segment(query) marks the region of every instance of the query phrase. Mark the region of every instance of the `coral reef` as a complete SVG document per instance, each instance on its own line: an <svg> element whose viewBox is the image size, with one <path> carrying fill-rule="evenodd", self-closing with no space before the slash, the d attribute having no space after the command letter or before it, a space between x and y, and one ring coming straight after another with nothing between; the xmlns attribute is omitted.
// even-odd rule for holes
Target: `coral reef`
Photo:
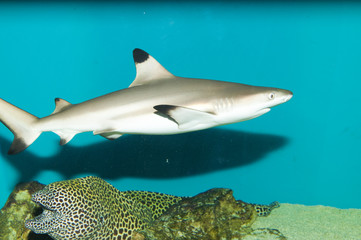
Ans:
<svg viewBox="0 0 361 240"><path fill-rule="evenodd" d="M6 203L0 212L0 235L2 240L29 239L43 239L41 238L33 236L35 235L29 229L25 228L24 221L33 217L41 212L41 208L35 203L31 201L31 196L36 192L42 189L45 185L41 184L38 182L33 181L28 183L18 184L13 191L9 197ZM44 239L51 239L46 237Z"/></svg>
<svg viewBox="0 0 361 240"><path fill-rule="evenodd" d="M224 239L244 239L248 240L257 239L274 239L282 240L286 239L278 230L266 228L253 229L251 226L258 216L268 216L273 209L280 206L277 202L266 205L250 204L234 199L232 189L213 189L192 197L179 197L158 193L142 191L127 191L121 192L100 178L94 177L87 177L53 183L46 186L36 182L24 184L17 186L0 213L0 235L2 240L20 239L25 240L74 239L86 239L90 240L105 239L161 240L166 239L182 240L201 239L207 240ZM24 225L33 231L26 229Z"/></svg>
<svg viewBox="0 0 361 240"><path fill-rule="evenodd" d="M212 189L194 197L182 200L177 204L173 205L148 228L134 235L134 239L139 240L159 240L163 239L184 240L198 239L211 240L246 239L246 237L256 237L255 239L262 237L274 237L271 239L286 239L278 230L264 229L252 229L251 226L258 216L257 209L259 205L246 203L242 201L234 199L232 190L228 189ZM271 204L270 211L277 205Z"/></svg>

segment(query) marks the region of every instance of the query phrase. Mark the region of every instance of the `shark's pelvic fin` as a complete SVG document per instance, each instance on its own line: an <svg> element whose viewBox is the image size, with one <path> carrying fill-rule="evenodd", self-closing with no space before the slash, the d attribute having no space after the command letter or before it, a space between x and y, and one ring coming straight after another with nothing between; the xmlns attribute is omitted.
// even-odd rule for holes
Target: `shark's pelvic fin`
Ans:
<svg viewBox="0 0 361 240"><path fill-rule="evenodd" d="M109 140L114 140L122 136L123 134L119 132L118 132L114 129L103 129L101 130L97 130L93 131L94 136L95 135L99 135Z"/></svg>
<svg viewBox="0 0 361 240"><path fill-rule="evenodd" d="M9 128L14 135L14 139L12 144L7 154L15 154L21 152L34 142L38 138L42 131L34 129L33 125L38 119L37 117L1 99L0 100L0 120L5 126Z"/></svg>
<svg viewBox="0 0 361 240"><path fill-rule="evenodd" d="M175 76L168 71L156 60L150 55L146 52L140 49L137 48L133 50L133 58L135 63L136 69L136 77L135 79L129 87L133 87L138 85L142 85L152 81L152 80L156 80L169 78L173 78Z"/></svg>
<svg viewBox="0 0 361 240"><path fill-rule="evenodd" d="M114 140L122 136L123 134L116 132L109 132L105 133L99 135L109 140Z"/></svg>
<svg viewBox="0 0 361 240"><path fill-rule="evenodd" d="M72 105L72 104L65 100L60 98L55 98L55 106L56 104L54 112L51 114L54 114L62 111L66 109Z"/></svg>
<svg viewBox="0 0 361 240"><path fill-rule="evenodd" d="M206 112L193 109L179 106L169 105L157 105L153 108L157 110L156 114L166 117L171 120L178 124L179 129L185 129L194 127L200 124L205 124L210 122L214 122L214 120L215 114L210 112Z"/></svg>

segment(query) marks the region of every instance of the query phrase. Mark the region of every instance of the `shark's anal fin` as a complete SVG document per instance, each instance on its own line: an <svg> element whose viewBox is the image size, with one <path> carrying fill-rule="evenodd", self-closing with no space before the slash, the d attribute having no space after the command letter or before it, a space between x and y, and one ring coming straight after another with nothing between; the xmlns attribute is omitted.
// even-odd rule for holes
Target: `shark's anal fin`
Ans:
<svg viewBox="0 0 361 240"><path fill-rule="evenodd" d="M60 98L55 98L55 109L52 114L54 114L62 111L66 109L72 105L72 104L65 100Z"/></svg>
<svg viewBox="0 0 361 240"><path fill-rule="evenodd" d="M135 79L129 87L135 87L133 86L143 85L155 80L161 79L172 78L175 76L168 71L156 60L150 55L146 52L140 49L137 48L133 50L133 58L135 63L136 69L136 77Z"/></svg>
<svg viewBox="0 0 361 240"><path fill-rule="evenodd" d="M59 143L60 145L64 145L68 143L77 133L68 133L70 132L65 133L60 131L52 131L57 134L61 139Z"/></svg>
<svg viewBox="0 0 361 240"><path fill-rule="evenodd" d="M155 113L161 116L166 117L171 120L178 124L179 129L186 129L194 127L200 124L207 124L214 121L215 114L210 112L206 112L193 109L179 106L171 105L157 105L153 107L156 111Z"/></svg>

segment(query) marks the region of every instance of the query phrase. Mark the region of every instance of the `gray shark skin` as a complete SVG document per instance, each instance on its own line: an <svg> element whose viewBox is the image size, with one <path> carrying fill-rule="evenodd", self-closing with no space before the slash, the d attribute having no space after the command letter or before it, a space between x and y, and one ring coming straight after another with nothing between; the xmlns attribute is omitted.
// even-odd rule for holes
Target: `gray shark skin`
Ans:
<svg viewBox="0 0 361 240"><path fill-rule="evenodd" d="M14 140L9 150L8 154L15 154L21 152L33 143L42 132L50 131L59 134L61 146L67 143L77 134L83 132L92 132L96 135L100 135L111 140L115 139L124 134L140 134L159 135L176 134L200 130L222 125L249 120L265 114L273 107L288 101L293 95L291 91L275 88L254 86L230 82L200 79L184 78L175 76L169 72L151 56L143 50L136 49L132 52L136 68L136 78L128 88L114 92L77 104L72 104L60 98L55 99L56 108L52 114L43 118L39 118L1 99L0 100L0 120L14 135Z"/></svg>

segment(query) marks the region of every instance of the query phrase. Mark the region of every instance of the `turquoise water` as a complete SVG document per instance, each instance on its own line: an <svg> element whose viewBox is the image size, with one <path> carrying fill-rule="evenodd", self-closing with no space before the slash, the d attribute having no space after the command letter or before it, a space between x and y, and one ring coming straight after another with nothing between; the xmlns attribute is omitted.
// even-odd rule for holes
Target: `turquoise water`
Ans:
<svg viewBox="0 0 361 240"><path fill-rule="evenodd" d="M43 133L35 143L22 153L12 156L6 154L12 140L12 133L4 126L0 124L0 194L0 206L4 204L14 185L20 181L37 180L45 184L56 181L89 175L100 176L122 190L134 189L156 191L178 195L193 195L214 187L232 188L237 198L248 202L267 203L275 201L313 205L319 204L343 208L361 208L361 126L360 95L361 77L361 4L350 2L287 3L258 1L254 3L216 2L185 2L179 3L156 2L92 3L0 3L0 97L40 118L50 114L54 108L54 97L62 97L73 104L129 86L136 75L131 52L136 47L146 50L175 75L229 81L288 89L294 91L294 97L287 103L274 108L270 113L253 120L198 132L171 136L125 136L115 141L109 141L89 133L79 134L65 147L58 146L59 137L52 133Z"/></svg>

